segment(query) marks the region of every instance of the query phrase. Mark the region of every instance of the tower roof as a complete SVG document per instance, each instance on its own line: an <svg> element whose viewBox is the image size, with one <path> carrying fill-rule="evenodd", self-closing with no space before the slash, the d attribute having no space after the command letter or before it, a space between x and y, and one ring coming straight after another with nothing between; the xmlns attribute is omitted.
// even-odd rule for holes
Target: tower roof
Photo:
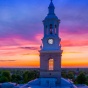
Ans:
<svg viewBox="0 0 88 88"><path fill-rule="evenodd" d="M55 9L54 5L52 1L52 0L51 1L49 7L50 8L54 8Z"/></svg>
<svg viewBox="0 0 88 88"><path fill-rule="evenodd" d="M58 20L58 18L55 14L54 12L55 8L54 3L53 5L53 0L51 0L49 5L48 10L49 10L47 15L44 20L50 19L54 19Z"/></svg>
<svg viewBox="0 0 88 88"><path fill-rule="evenodd" d="M48 8L49 10L49 14L54 14L54 10L55 8L53 3L52 0L51 0L50 4Z"/></svg>

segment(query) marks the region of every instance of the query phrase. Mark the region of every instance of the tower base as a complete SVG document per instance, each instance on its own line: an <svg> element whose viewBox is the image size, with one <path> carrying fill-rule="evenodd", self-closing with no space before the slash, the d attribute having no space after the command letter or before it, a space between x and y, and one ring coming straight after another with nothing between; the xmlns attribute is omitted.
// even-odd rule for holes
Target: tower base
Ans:
<svg viewBox="0 0 88 88"><path fill-rule="evenodd" d="M52 78L56 79L55 83L58 84L62 83L61 82L61 72L57 71L50 70L48 71L41 71L40 74L40 78Z"/></svg>

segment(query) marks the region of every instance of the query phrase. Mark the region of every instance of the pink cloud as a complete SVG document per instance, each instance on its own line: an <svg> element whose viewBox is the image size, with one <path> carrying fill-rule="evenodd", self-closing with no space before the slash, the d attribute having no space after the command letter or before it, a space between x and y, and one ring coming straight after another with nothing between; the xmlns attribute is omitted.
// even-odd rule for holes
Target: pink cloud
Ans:
<svg viewBox="0 0 88 88"><path fill-rule="evenodd" d="M74 46L88 46L88 41L79 41L81 40L75 41L67 40L63 40L61 43L61 44L63 47L67 46L71 46L69 47Z"/></svg>

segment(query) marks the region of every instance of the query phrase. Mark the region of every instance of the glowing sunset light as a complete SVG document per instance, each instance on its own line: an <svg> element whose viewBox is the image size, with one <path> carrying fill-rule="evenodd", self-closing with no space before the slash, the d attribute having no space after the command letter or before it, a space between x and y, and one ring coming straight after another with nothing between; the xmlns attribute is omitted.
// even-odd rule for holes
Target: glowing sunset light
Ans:
<svg viewBox="0 0 88 88"><path fill-rule="evenodd" d="M0 0L0 67L40 67L39 56L40 45L42 45L41 39L43 38L43 24L42 22L48 11L47 12L47 7L50 2L50 0L49 1L47 0L41 1L43 0L7 0ZM63 52L62 57L62 67L88 67L88 18L88 0L79 0L81 1L75 0L53 0L53 4L54 3L56 7L55 12L61 21L60 26L60 32L61 44Z"/></svg>

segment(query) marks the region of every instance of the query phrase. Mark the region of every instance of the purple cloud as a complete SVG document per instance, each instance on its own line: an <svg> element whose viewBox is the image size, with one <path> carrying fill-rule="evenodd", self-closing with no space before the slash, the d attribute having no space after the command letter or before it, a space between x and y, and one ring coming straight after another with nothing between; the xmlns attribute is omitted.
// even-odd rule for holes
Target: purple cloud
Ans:
<svg viewBox="0 0 88 88"><path fill-rule="evenodd" d="M32 1L34 0L22 0L21 2L16 0L13 0L13 2L10 0L7 2L8 0L5 1L4 3L2 0L1 4L2 3L0 7L1 14L0 15L0 38L6 38L15 36L19 36L23 39L32 41L36 41L36 38L35 38L37 34L43 34L43 27L42 20L44 19L48 12L48 6L50 1L44 0L44 2L43 2L40 0ZM53 1L54 3L56 8L55 11L56 15L60 18L61 22L60 27L60 32L62 33L75 34L79 34L77 35L88 33L88 14L88 0L70 0L55 0Z"/></svg>

